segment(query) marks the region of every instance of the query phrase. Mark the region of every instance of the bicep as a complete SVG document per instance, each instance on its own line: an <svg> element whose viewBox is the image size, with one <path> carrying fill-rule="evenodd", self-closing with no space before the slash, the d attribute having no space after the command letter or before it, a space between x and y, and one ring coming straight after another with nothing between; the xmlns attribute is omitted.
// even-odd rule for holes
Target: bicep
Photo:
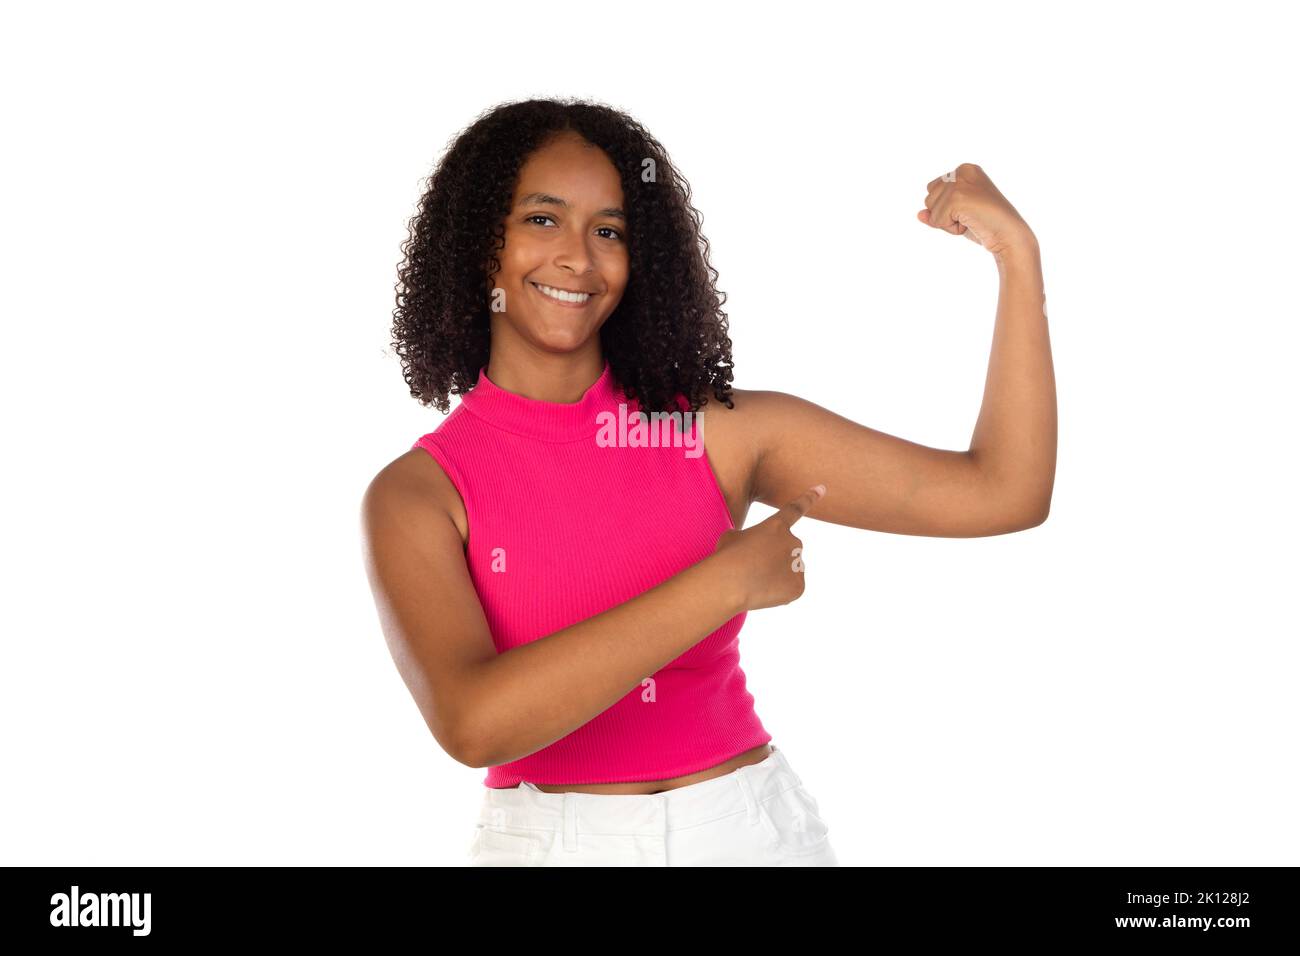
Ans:
<svg viewBox="0 0 1300 956"><path fill-rule="evenodd" d="M496 654L489 627L468 571L461 537L452 518L426 482L395 463L373 479L363 498L362 517L367 572L388 648L429 729L443 749L463 763L462 748L472 703L473 673Z"/></svg>
<svg viewBox="0 0 1300 956"><path fill-rule="evenodd" d="M828 491L808 517L847 526L892 533L949 537L981 536L1008 530L1005 507L968 452L929 447L865 426L796 396L775 392L754 392L753 426L759 448L755 480L755 501L779 508L816 483L825 483Z"/></svg>

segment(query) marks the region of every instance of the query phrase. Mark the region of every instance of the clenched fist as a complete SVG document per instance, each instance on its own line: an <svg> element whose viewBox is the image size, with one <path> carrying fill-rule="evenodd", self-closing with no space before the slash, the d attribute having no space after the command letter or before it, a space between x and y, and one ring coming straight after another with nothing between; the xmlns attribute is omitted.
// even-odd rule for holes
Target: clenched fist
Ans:
<svg viewBox="0 0 1300 956"><path fill-rule="evenodd" d="M978 165L964 162L953 171L929 182L924 209L916 214L921 222L954 235L963 235L980 244L996 257L1036 245L1037 240L1029 226Z"/></svg>

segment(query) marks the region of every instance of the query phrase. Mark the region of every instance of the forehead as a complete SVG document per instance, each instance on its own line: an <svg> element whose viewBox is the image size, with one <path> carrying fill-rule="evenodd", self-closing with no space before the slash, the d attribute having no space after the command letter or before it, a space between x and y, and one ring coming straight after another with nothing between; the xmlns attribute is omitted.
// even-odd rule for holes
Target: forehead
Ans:
<svg viewBox="0 0 1300 956"><path fill-rule="evenodd" d="M545 193L564 199L573 206L621 206L623 195L619 173L604 151L575 136L567 135L549 142L530 155L521 168L514 195L515 203L533 193Z"/></svg>

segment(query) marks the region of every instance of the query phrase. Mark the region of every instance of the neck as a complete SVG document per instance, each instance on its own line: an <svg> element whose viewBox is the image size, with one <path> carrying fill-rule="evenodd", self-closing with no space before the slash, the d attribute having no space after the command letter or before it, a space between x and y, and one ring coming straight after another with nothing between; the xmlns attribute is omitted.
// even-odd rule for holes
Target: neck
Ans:
<svg viewBox="0 0 1300 956"><path fill-rule="evenodd" d="M577 353L565 354L492 350L486 369L486 375L496 386L514 394L538 401L566 404L579 402L586 391L601 375L606 362L596 342L593 347Z"/></svg>

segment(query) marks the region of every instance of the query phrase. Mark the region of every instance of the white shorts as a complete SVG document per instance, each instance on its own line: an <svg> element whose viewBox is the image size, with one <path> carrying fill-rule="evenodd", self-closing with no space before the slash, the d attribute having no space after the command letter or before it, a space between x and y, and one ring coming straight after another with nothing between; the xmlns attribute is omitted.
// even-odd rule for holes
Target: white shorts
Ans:
<svg viewBox="0 0 1300 956"><path fill-rule="evenodd" d="M708 780L656 794L547 793L526 781L513 788L486 788L476 833L469 852L469 866L839 866L829 840L829 827L819 815L818 805L776 747L765 760Z"/></svg>

